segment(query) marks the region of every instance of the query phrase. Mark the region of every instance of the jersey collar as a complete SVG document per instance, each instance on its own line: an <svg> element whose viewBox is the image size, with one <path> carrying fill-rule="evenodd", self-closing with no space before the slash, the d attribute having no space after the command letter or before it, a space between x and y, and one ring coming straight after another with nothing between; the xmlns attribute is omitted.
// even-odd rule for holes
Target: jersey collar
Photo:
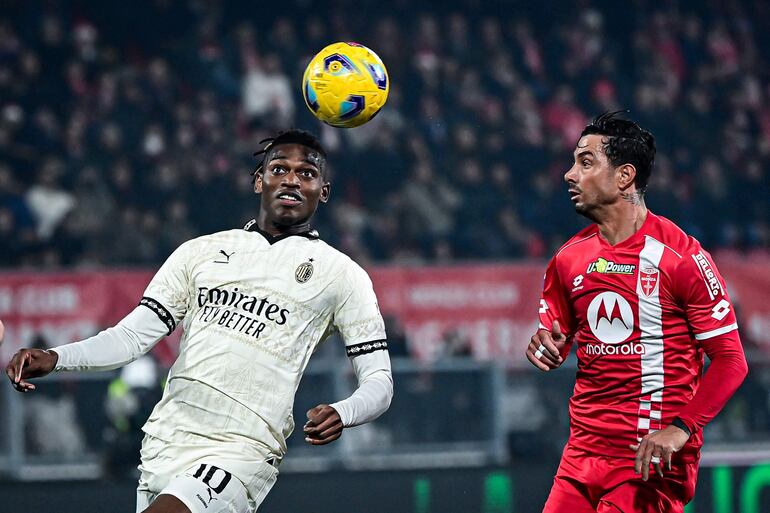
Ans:
<svg viewBox="0 0 770 513"><path fill-rule="evenodd" d="M301 236L311 240L319 239L320 237L316 229L308 229L308 230L295 233L288 233L275 236L267 232L260 229L255 219L251 219L243 228L244 230L249 231L256 232L262 235L266 240L271 245L286 238L293 236Z"/></svg>

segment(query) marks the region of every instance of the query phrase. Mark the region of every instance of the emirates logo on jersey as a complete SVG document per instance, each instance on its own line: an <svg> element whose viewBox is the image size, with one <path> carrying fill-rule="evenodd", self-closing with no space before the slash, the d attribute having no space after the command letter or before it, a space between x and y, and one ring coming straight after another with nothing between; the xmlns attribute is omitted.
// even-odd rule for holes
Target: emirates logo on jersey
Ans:
<svg viewBox="0 0 770 513"><path fill-rule="evenodd" d="M627 300L615 292L604 292L597 295L589 304L587 313L589 328L599 341L609 344L617 344L626 340L632 333L634 325L633 311Z"/></svg>

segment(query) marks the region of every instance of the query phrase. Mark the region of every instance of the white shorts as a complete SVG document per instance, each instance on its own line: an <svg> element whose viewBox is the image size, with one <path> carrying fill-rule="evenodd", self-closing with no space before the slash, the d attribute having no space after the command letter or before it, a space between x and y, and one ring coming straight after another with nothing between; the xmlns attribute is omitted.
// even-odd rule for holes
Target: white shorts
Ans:
<svg viewBox="0 0 770 513"><path fill-rule="evenodd" d="M254 513L276 481L278 473L277 467L264 458L256 457L253 450L246 450L239 444L204 444L168 442L146 435L142 443L139 485L137 489L137 501L136 512L141 513L161 494L173 495L185 504L192 513Z"/></svg>

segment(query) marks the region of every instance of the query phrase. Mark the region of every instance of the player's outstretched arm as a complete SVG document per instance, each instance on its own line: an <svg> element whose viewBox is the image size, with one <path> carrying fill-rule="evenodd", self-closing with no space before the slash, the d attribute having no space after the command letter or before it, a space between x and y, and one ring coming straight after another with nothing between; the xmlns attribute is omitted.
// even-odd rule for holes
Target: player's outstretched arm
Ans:
<svg viewBox="0 0 770 513"><path fill-rule="evenodd" d="M358 387L348 399L328 405L323 403L307 412L308 420L304 428L307 442L313 445L321 445L329 443L340 437L344 428L355 426L374 420L387 410L391 402L393 394L393 381L389 356L386 350L378 350L373 352L352 357L351 362L358 381Z"/></svg>
<svg viewBox="0 0 770 513"><path fill-rule="evenodd" d="M159 319L154 312L143 306L139 306L115 326L107 329L94 336L82 341L57 347L50 350L23 349L16 353L6 368L6 372L14 387L23 392L34 390L35 386L26 380L30 378L42 377L53 371L88 371L103 371L117 368L131 362L148 351L164 336L168 334L167 325Z"/></svg>
<svg viewBox="0 0 770 513"><path fill-rule="evenodd" d="M526 351L526 355L529 361L536 367L543 371L548 371L559 367L563 362L563 358L561 352L567 348L567 338L561 331L558 321L554 320L550 331L546 329L539 329L532 337Z"/></svg>

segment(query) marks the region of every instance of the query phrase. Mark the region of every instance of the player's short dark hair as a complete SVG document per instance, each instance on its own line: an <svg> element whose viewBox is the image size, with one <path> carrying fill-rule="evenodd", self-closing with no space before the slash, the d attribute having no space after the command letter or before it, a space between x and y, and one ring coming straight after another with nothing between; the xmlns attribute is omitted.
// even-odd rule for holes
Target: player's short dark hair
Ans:
<svg viewBox="0 0 770 513"><path fill-rule="evenodd" d="M656 151L655 138L650 132L642 128L635 122L618 116L622 111L606 112L594 118L581 133L581 137L592 134L606 136L602 141L604 145L604 151L610 163L615 167L628 163L633 165L636 170L635 184L638 191L642 193L646 190L654 161Z"/></svg>
<svg viewBox="0 0 770 513"><path fill-rule="evenodd" d="M291 129L277 133L276 137L267 138L260 141L260 144L266 143L262 149L254 153L254 156L262 155L261 160L252 173L256 178L257 174L262 172L272 150L280 145L287 144L299 144L304 146L319 153L322 157L319 163L319 170L322 177L328 178L327 163L327 154L320 141L315 135L307 131L299 129Z"/></svg>

